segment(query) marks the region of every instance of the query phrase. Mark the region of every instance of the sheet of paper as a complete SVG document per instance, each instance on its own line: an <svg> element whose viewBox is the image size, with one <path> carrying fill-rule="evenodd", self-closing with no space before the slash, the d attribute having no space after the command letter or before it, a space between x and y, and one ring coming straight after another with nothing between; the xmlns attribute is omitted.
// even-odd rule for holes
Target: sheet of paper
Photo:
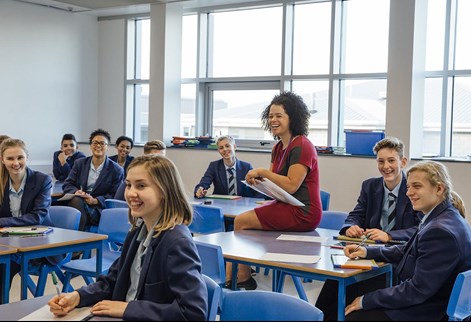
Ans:
<svg viewBox="0 0 471 322"><path fill-rule="evenodd" d="M290 235L289 235L283 234L276 238L278 239L277 240L295 241L308 242L316 242L323 243L327 241L328 239L327 237L313 236Z"/></svg>
<svg viewBox="0 0 471 322"><path fill-rule="evenodd" d="M70 193L66 193L68 194L64 194L60 199L57 200L60 201L66 201L70 200L77 195Z"/></svg>
<svg viewBox="0 0 471 322"><path fill-rule="evenodd" d="M304 204L295 198L284 190L268 179L265 178L257 184L253 185L249 185L245 180L240 181L245 184L251 188L257 191L274 199L296 206L304 206Z"/></svg>
<svg viewBox="0 0 471 322"><path fill-rule="evenodd" d="M18 321L79 321L86 317L90 314L90 307L76 308L70 312L66 316L60 317L56 317L51 313L48 305L46 305L33 312Z"/></svg>
<svg viewBox="0 0 471 322"><path fill-rule="evenodd" d="M320 260L320 256L310 255L296 255L292 254L274 253L266 253L259 259L269 261L286 262L295 263L312 264L316 263Z"/></svg>

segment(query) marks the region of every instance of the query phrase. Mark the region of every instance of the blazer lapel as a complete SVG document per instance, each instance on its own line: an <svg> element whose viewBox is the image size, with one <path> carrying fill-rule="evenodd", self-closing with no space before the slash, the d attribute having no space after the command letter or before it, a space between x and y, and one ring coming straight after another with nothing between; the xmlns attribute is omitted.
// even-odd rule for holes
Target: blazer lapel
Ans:
<svg viewBox="0 0 471 322"><path fill-rule="evenodd" d="M103 181L103 177L104 178L107 176L108 172L108 168L109 162L108 157L106 157L101 171L95 183L94 187L92 191L92 195L97 190Z"/></svg>
<svg viewBox="0 0 471 322"><path fill-rule="evenodd" d="M36 181L34 177L33 176L33 171L28 168L27 169L26 176L27 176L24 189L22 198L21 199L21 203L20 207L21 211L21 214L24 214L29 202L29 197L31 194L35 189L36 185Z"/></svg>
<svg viewBox="0 0 471 322"><path fill-rule="evenodd" d="M219 181L221 184L225 193L221 193L224 194L228 194L228 187L226 170L223 159L221 159L219 164L218 167L218 175L220 176Z"/></svg>

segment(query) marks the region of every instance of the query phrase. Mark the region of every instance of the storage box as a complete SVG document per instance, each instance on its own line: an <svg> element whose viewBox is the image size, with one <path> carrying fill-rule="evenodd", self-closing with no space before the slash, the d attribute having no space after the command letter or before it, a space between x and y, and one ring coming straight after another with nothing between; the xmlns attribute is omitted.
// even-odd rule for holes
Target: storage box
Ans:
<svg viewBox="0 0 471 322"><path fill-rule="evenodd" d="M373 148L376 143L381 140L385 137L384 131L359 131L345 130L346 140L346 153L354 155L369 155L374 156Z"/></svg>

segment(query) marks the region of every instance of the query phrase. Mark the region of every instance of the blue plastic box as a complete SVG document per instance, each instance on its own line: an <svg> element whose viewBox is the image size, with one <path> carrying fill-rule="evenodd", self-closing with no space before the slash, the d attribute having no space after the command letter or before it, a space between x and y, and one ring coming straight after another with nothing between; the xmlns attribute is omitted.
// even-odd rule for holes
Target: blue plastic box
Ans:
<svg viewBox="0 0 471 322"><path fill-rule="evenodd" d="M381 140L385 137L384 131L357 131L345 130L346 140L346 153L354 155L369 155L374 156L373 148L376 143Z"/></svg>

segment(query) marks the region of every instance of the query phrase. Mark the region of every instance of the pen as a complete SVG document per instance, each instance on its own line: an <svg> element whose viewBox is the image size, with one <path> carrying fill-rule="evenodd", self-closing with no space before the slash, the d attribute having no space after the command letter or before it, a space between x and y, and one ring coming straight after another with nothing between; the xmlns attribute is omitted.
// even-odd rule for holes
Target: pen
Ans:
<svg viewBox="0 0 471 322"><path fill-rule="evenodd" d="M60 295L61 293L58 286L58 282L56 273L53 270L51 273L53 281L53 283L55 286L57 294L60 300Z"/></svg>
<svg viewBox="0 0 471 322"><path fill-rule="evenodd" d="M90 313L90 314L83 318L81 321L87 321L91 320L94 316L93 313Z"/></svg>
<svg viewBox="0 0 471 322"><path fill-rule="evenodd" d="M360 243L353 251L354 252L360 249L360 247L364 245L365 244L367 239L369 238L367 237L369 236L365 235ZM358 255L356 258L355 256L355 260L358 260L359 259Z"/></svg>

